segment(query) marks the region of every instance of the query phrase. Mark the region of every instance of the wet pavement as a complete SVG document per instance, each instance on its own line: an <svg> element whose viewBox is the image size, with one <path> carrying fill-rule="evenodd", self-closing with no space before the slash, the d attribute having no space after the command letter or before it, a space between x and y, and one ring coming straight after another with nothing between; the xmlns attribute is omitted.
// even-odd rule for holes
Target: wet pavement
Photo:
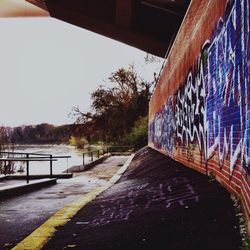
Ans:
<svg viewBox="0 0 250 250"><path fill-rule="evenodd" d="M33 231L45 221L53 214L67 204L74 200L79 196L87 193L97 187L105 185L110 178L117 172L127 159L127 157L110 157L102 163L88 171L76 174L74 178L58 180L56 185L55 185L15 197L0 201L0 249L10 249Z"/></svg>
<svg viewBox="0 0 250 250"><path fill-rule="evenodd" d="M229 194L215 181L193 170L189 169L152 149L146 148L136 154L128 169L118 183L114 185L80 210L66 225L59 227L55 235L43 249L74 249L97 250L116 249L123 250L127 249L146 250L186 250L204 250L220 250L224 249L231 250L239 249L241 241L233 204Z"/></svg>

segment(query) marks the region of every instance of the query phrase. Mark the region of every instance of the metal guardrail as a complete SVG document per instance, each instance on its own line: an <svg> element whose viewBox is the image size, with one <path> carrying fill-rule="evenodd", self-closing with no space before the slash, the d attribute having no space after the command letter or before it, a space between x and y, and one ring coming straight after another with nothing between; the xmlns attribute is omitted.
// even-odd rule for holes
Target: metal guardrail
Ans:
<svg viewBox="0 0 250 250"><path fill-rule="evenodd" d="M29 163L32 161L36 161L40 162L43 161L48 161L50 164L50 178L54 177L53 176L53 162L58 160L59 159L65 158L66 159L71 158L71 156L53 156L52 154L32 153L20 152L16 152L2 151L0 154L2 156L7 153L7 157L3 158L5 157L0 158L0 162L4 162L4 169L3 173L6 174L4 175L11 174L11 163L18 161L19 162L26 162L26 179L28 184L29 182L30 177L29 172ZM22 155L26 157L8 157L11 155ZM8 161L8 165L7 163Z"/></svg>
<svg viewBox="0 0 250 250"><path fill-rule="evenodd" d="M86 155L88 155L90 159L90 162L93 162L94 158L94 155L96 155L96 159L98 159L102 156L103 156L107 153L113 154L116 153L132 153L136 151L146 145L147 145L147 138L144 138L144 139L133 145L119 145L105 146L102 148L90 151L84 152L82 156L82 165L85 165L86 162L85 161Z"/></svg>
<svg viewBox="0 0 250 250"><path fill-rule="evenodd" d="M7 174L11 174L11 163L18 161L21 162L26 162L26 175L27 183L29 183L30 176L29 173L29 162L34 161L48 161L50 164L50 176L52 179L53 175L53 162L58 160L59 159L65 158L66 159L71 158L71 156L53 156L52 154L36 153L19 152L7 151L0 151L0 162L4 162L4 168L2 172L6 175ZM144 138L144 139L133 145L119 145L105 146L101 148L95 150L84 152L82 155L82 164L85 165L85 156L88 155L90 159L90 163L94 161L94 158L98 159L108 153L112 154L117 153L131 153L136 151L147 144L147 138ZM14 155L24 156L22 157L9 157L12 156L16 156ZM3 155L7 155L7 157L3 158Z"/></svg>
<svg viewBox="0 0 250 250"><path fill-rule="evenodd" d="M90 159L91 162L95 161L94 160L94 154L95 154L97 159L98 159L102 156L104 156L107 152L107 148L105 151L105 147L100 149L90 151L84 152L82 156L82 165L85 165L85 159L86 157L84 156L88 155Z"/></svg>
<svg viewBox="0 0 250 250"><path fill-rule="evenodd" d="M96 150L88 151L83 153L82 158L83 159L82 163L84 166L86 162L85 161L86 155L88 155L90 159L90 162L92 162L94 161L94 157L95 155L97 160L98 159L102 156L103 156L108 153L112 154L113 153L122 153L127 152L132 153L133 151L131 147L132 146L127 145L124 145L120 146L109 146L101 148Z"/></svg>

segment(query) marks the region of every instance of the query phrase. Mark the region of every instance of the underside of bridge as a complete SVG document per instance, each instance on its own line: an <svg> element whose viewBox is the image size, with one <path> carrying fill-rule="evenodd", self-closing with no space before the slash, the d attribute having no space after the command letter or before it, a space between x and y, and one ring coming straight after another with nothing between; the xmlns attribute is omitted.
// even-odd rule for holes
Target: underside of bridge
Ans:
<svg viewBox="0 0 250 250"><path fill-rule="evenodd" d="M49 11L51 16L64 21L94 32L108 37L138 48L152 54L159 56L164 57L176 34L179 28L183 18L187 10L190 0L104 0L44 0L26 0L39 7Z"/></svg>

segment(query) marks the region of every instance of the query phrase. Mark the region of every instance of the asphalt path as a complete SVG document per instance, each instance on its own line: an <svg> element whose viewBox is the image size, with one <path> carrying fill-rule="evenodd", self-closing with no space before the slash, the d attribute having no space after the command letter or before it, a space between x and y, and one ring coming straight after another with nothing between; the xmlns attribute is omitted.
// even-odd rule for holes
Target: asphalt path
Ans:
<svg viewBox="0 0 250 250"><path fill-rule="evenodd" d="M10 249L28 235L32 232L49 218L57 211L74 200L80 195L86 194L97 187L105 185L112 176L117 172L127 159L127 157L121 157L111 157L105 160L103 163L99 164L94 168L88 171L80 173L74 175L74 178L68 179L58 180L58 183L55 185L15 197L0 201L0 249Z"/></svg>
<svg viewBox="0 0 250 250"><path fill-rule="evenodd" d="M74 249L81 250L107 250L111 249L128 250L212 250L238 250L241 242L238 225L230 194L215 181L206 176L184 166L150 148L146 148L136 153L128 168L119 181L81 209L65 224L57 229L53 238L42 248L48 250Z"/></svg>

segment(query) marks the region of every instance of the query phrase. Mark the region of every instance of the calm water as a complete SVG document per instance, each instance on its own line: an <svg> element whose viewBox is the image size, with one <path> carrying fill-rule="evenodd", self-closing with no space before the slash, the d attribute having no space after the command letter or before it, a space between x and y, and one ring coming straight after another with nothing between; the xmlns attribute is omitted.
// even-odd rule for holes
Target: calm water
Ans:
<svg viewBox="0 0 250 250"><path fill-rule="evenodd" d="M58 159L58 161L54 162L53 163L53 173L61 173L71 166L80 165L82 164L82 156L83 150L79 150L72 146L68 145L60 144L61 145L42 144L40 145L26 144L24 145L15 145L15 152L34 153L51 154L54 156L71 156L71 158L67 159ZM50 173L49 162L30 162L30 174L48 174ZM16 170L20 169L20 167L23 167L25 171L26 169L26 163L22 163L16 162L15 164ZM89 161L89 157L85 154L85 163Z"/></svg>

